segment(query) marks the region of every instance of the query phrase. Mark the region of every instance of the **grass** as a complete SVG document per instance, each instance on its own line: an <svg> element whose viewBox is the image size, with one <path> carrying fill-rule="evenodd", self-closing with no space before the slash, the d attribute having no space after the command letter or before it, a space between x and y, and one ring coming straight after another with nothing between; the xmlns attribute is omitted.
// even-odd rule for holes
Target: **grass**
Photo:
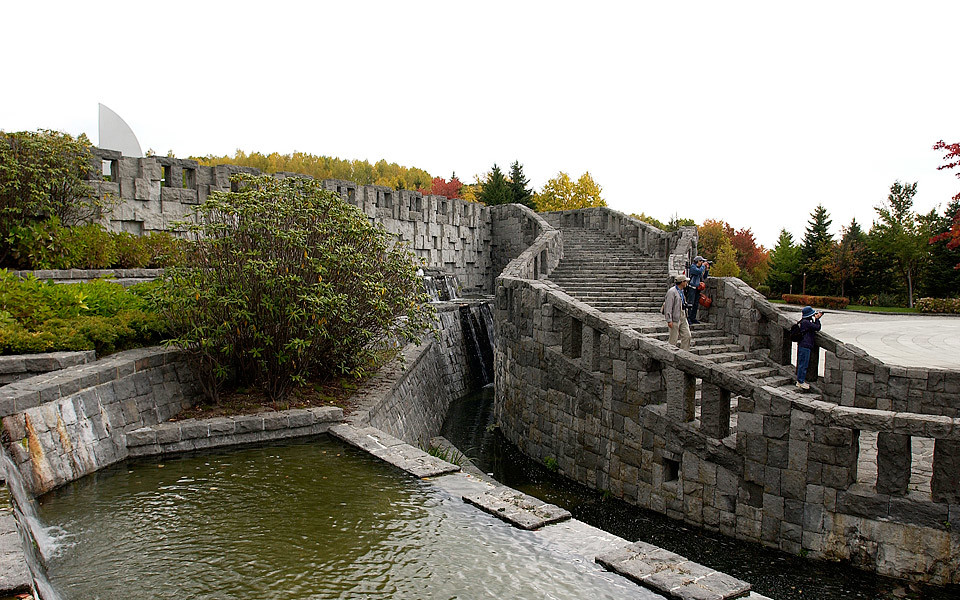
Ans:
<svg viewBox="0 0 960 600"><path fill-rule="evenodd" d="M880 306L858 305L851 304L842 310L857 312L890 313L917 314L922 314L918 309L912 308L893 306ZM768 299L773 304L787 305L787 303L781 299ZM801 305L793 305L799 308Z"/></svg>

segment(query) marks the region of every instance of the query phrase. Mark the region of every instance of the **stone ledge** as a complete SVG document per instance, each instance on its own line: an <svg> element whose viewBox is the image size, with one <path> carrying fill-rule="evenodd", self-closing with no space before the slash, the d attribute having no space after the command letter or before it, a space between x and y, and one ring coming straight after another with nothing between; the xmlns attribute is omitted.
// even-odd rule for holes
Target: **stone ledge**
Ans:
<svg viewBox="0 0 960 600"><path fill-rule="evenodd" d="M91 363L96 359L95 351L63 352L57 352L33 354L10 355L0 356L0 386L16 381L52 371L58 370L73 366Z"/></svg>
<svg viewBox="0 0 960 600"><path fill-rule="evenodd" d="M464 501L519 528L529 530L535 530L547 525L564 521L571 518L571 513L566 510L505 486L500 486L493 490L479 494L462 495Z"/></svg>
<svg viewBox="0 0 960 600"><path fill-rule="evenodd" d="M0 596L11 595L31 592L32 580L27 567L21 540L13 514L9 509L0 510Z"/></svg>
<svg viewBox="0 0 960 600"><path fill-rule="evenodd" d="M317 407L308 409L297 409L231 417L219 417L208 419L190 419L182 421L170 421L134 430L126 433L126 444L129 455L134 457L182 452L299 437L326 433L332 423L339 423L343 418L343 409L332 407Z"/></svg>
<svg viewBox="0 0 960 600"><path fill-rule="evenodd" d="M668 597L683 600L723 600L747 596L750 592L751 584L691 561L682 556L643 542L637 542L618 550L596 557L596 561L606 568L624 576Z"/></svg>
<svg viewBox="0 0 960 600"><path fill-rule="evenodd" d="M347 424L342 424L329 427L330 433L339 439L366 451L375 456L419 478L432 477L460 471L460 467L446 462L412 446L373 427L357 428Z"/></svg>

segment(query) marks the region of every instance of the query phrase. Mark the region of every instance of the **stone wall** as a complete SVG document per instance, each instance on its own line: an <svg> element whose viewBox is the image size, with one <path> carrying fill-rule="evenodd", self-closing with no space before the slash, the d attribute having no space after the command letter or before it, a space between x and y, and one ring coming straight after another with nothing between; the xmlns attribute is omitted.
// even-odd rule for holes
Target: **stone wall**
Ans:
<svg viewBox="0 0 960 600"><path fill-rule="evenodd" d="M618 325L598 311L529 276L536 251L522 253L499 278L496 293L496 415L503 434L534 460L554 460L563 475L633 503L726 535L817 558L849 560L858 567L893 576L939 583L960 583L960 485L960 420L944 414L927 415L839 405L760 386L747 376ZM712 295L723 298L711 315L749 349L771 351L790 324L757 294L741 289L742 281L714 278ZM926 495L907 490L911 436L933 440L934 456ZM878 437L876 456L862 455L861 431ZM857 471L866 461L879 474L872 482ZM789 345L778 349L789 361Z"/></svg>
<svg viewBox="0 0 960 600"><path fill-rule="evenodd" d="M0 388L0 413L3 441L31 493L39 494L124 459L127 455L125 435L133 430L165 421L194 402L196 395L193 377L178 351L158 348L144 348L119 353L92 363L80 365L18 381Z"/></svg>
<svg viewBox="0 0 960 600"><path fill-rule="evenodd" d="M451 402L492 381L492 364L489 365L489 381L484 380L483 367L477 363L470 328L482 328L480 343L487 343L481 337L489 335L487 322L493 322L491 317L485 318L484 312L489 313L489 307L484 303L473 302L469 304L448 303L438 306L438 328L436 334L418 346L411 345L404 348L402 365L393 365L380 372L372 383L358 394L359 407L349 420L359 426L372 426L410 444L426 447L430 438L439 434ZM464 309L471 315L464 315Z"/></svg>
<svg viewBox="0 0 960 600"><path fill-rule="evenodd" d="M95 360L95 351L57 352L22 355L12 355L0 356L0 386L22 379L33 377L37 375L77 365L86 364Z"/></svg>
<svg viewBox="0 0 960 600"><path fill-rule="evenodd" d="M491 271L491 236L489 211L484 205L436 196L425 196L416 191L396 190L381 186L359 186L351 181L325 180L322 186L337 193L411 248L428 265L457 275L466 293L490 293L496 273ZM109 166L110 176L90 182L97 194L116 205L105 221L108 229L138 234L172 230L176 222L189 218L196 206L204 201L210 192L231 190L230 176L238 172L259 173L256 169L226 165L211 167L199 166L196 161L161 157L136 158L123 156L113 151L94 149L95 155ZM280 177L296 174L280 173Z"/></svg>

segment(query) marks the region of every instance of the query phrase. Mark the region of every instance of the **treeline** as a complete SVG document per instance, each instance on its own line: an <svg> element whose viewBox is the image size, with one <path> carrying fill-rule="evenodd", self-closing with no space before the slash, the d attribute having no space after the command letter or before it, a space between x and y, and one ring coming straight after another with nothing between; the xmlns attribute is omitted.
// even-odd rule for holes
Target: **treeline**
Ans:
<svg viewBox="0 0 960 600"><path fill-rule="evenodd" d="M496 163L487 174L475 176L474 183L464 183L454 174L448 179L432 175L423 169L403 166L382 160L372 164L366 160L351 160L296 152L289 154L252 152L248 153L238 149L233 156L218 156L190 157L201 165L210 166L229 164L256 168L266 173L291 172L306 174L318 179L339 179L352 181L360 185L380 185L399 190L410 190L490 205L518 203L540 211L566 210L607 205L601 195L602 188L587 171L574 181L567 173L561 172L546 182L539 193L532 189L519 161L514 161L508 173L504 173Z"/></svg>

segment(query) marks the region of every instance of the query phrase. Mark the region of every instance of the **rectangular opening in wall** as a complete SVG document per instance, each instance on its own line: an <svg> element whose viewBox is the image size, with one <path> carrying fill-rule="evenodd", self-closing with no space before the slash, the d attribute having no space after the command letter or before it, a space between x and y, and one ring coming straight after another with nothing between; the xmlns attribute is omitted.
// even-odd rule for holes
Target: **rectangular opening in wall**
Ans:
<svg viewBox="0 0 960 600"><path fill-rule="evenodd" d="M581 321L571 316L569 316L566 330L563 333L563 351L564 355L570 358L580 358L582 350L582 332L583 326Z"/></svg>
<svg viewBox="0 0 960 600"><path fill-rule="evenodd" d="M665 483L679 481L680 465L680 461L667 458L663 458L663 482Z"/></svg>
<svg viewBox="0 0 960 600"><path fill-rule="evenodd" d="M540 274L546 276L548 269L547 263L548 259L547 251L545 249L540 252Z"/></svg>
<svg viewBox="0 0 960 600"><path fill-rule="evenodd" d="M162 172L161 187L171 187L171 166L166 165L162 167Z"/></svg>
<svg viewBox="0 0 960 600"><path fill-rule="evenodd" d="M382 207L383 208L391 209L393 206L393 196L391 192L383 192Z"/></svg>
<svg viewBox="0 0 960 600"><path fill-rule="evenodd" d="M119 181L119 161L115 160L102 160L102 179L105 181L115 182Z"/></svg>
<svg viewBox="0 0 960 600"><path fill-rule="evenodd" d="M196 189L197 185L197 174L196 169L184 168L182 171L182 189Z"/></svg>

